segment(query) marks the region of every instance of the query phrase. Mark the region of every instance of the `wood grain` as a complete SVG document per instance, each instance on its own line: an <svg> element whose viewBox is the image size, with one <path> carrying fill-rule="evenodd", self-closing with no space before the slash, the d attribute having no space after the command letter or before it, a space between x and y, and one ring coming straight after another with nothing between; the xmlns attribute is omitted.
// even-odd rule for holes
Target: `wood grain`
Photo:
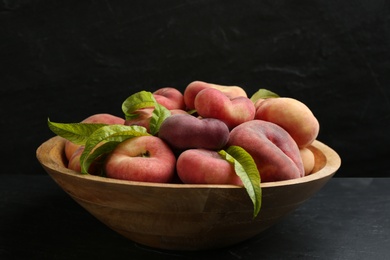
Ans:
<svg viewBox="0 0 390 260"><path fill-rule="evenodd" d="M65 167L64 146L64 138L54 137L43 143L37 150L37 157L42 166L58 185L83 207L98 219L112 229L135 242L148 246L162 249L181 250L197 250L222 247L232 245L253 237L282 219L323 187L339 168L341 164L340 158L334 150L319 141L315 141L311 148L316 158L316 171L312 174L299 179L266 183L261 184L263 194L261 211L257 217L253 220L253 206L244 188L228 185L158 184L118 180L89 175L82 175Z"/></svg>

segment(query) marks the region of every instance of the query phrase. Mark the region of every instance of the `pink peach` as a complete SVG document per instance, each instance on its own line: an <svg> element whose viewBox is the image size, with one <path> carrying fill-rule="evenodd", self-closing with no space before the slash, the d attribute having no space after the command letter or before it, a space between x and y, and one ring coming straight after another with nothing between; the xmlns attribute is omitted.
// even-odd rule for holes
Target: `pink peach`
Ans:
<svg viewBox="0 0 390 260"><path fill-rule="evenodd" d="M184 96L184 101L188 111L189 110L195 109L195 105L194 104L196 95L202 90L208 88L212 88L217 89L224 93L230 99L241 96L243 97L247 97L247 95L246 91L242 88L238 86L230 86L220 85L198 81L194 81L189 84L185 89L183 96Z"/></svg>
<svg viewBox="0 0 390 260"><path fill-rule="evenodd" d="M200 91L196 96L194 105L197 112L201 117L208 118L215 118L220 120L227 124L230 129L244 122L249 121L254 119L255 112L255 108L253 102L249 98L240 96L231 99L219 90L212 88L208 88Z"/></svg>
<svg viewBox="0 0 390 260"><path fill-rule="evenodd" d="M177 174L182 182L188 184L230 184L243 186L242 181L235 172L234 166L220 156L218 152L204 149L189 149L180 154L177 160Z"/></svg>
<svg viewBox="0 0 390 260"><path fill-rule="evenodd" d="M281 127L273 123L261 120L252 120L239 125L231 131L227 146L234 145L239 146L246 150L253 158L260 173L262 183L263 182L278 181L298 178L304 176L304 171L302 159L297 145L288 132Z"/></svg>
<svg viewBox="0 0 390 260"><path fill-rule="evenodd" d="M165 87L157 90L153 92L153 95L158 103L170 110L175 109L185 110L186 108L183 95L178 89L171 87Z"/></svg>
<svg viewBox="0 0 390 260"><path fill-rule="evenodd" d="M166 143L158 137L152 136L141 136L129 139L122 142L107 156L104 167L105 171L107 177L111 178L135 181L165 183L170 182L173 178L175 170L176 158L172 151Z"/></svg>

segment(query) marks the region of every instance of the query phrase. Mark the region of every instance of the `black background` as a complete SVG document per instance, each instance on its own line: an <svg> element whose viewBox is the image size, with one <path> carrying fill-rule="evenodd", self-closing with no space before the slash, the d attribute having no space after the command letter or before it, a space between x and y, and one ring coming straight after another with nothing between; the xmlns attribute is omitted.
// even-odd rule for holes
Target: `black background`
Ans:
<svg viewBox="0 0 390 260"><path fill-rule="evenodd" d="M321 127L318 139L335 149L342 158L342 167L335 176L390 176L387 159L389 155L390 105L389 85L390 81L390 3L384 0L338 1L333 0L269 1L176 0L154 1L112 1L6 0L0 2L0 105L2 174L45 174L35 157L35 150L43 142L53 136L46 124L47 117L56 122L77 122L92 114L104 112L122 116L121 104L126 97L139 90L154 90L161 87L172 86L182 90L192 81L200 80L221 84L242 86L250 94L261 88L267 88L281 95L297 98L308 105L319 120Z"/></svg>

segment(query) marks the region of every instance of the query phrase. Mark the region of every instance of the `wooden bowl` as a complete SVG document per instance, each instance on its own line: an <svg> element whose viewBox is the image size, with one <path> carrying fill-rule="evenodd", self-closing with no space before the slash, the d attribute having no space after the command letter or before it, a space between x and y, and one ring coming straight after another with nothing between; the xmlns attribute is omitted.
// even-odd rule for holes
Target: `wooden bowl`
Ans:
<svg viewBox="0 0 390 260"><path fill-rule="evenodd" d="M81 174L66 168L66 161L64 153L64 139L58 136L50 139L42 144L37 150L37 158L47 172L61 188L83 207L107 226L131 240L140 244L160 249L179 250L199 250L224 247L238 243L253 237L277 222L322 188L340 167L341 161L337 153L329 147L316 140L310 148L315 153L315 172L310 175L298 179L261 184L262 190L262 207L258 216L253 220L253 205L244 188L231 185L162 184L126 181Z"/></svg>

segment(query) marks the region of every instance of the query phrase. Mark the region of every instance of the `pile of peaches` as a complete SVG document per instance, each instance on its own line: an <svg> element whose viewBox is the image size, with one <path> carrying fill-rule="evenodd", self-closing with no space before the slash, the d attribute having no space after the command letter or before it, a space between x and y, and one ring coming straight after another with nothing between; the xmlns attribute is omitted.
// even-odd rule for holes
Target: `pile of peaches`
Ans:
<svg viewBox="0 0 390 260"><path fill-rule="evenodd" d="M303 177L311 173L314 165L314 155L308 147L317 137L319 130L319 124L312 112L305 104L293 98L281 97L274 93L266 90L260 90L249 97L243 88L236 86L225 86L196 81L188 84L183 93L176 88L168 87L161 88L154 92L143 91L132 95L122 103L123 117L107 114L95 114L78 123L64 124L49 122L50 130L66 138L65 149L69 169L86 174L100 175L110 178L147 182L199 184L227 184L242 185L243 180L237 173L237 167L220 151L229 151L229 147L238 147L247 154L247 158L257 169L261 182L279 181Z"/></svg>

